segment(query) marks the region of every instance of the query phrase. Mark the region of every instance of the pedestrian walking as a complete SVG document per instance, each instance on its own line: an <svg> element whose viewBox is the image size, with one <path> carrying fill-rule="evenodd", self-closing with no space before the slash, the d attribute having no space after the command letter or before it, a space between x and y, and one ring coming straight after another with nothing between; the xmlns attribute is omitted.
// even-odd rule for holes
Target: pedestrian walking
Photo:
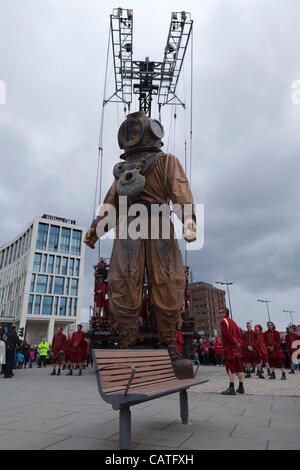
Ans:
<svg viewBox="0 0 300 470"><path fill-rule="evenodd" d="M64 363L65 359L65 355L66 337L62 332L62 328L58 328L57 333L53 338L51 347L52 355L52 360L53 370L51 374L49 375L56 375L60 375L61 368ZM58 370L56 374L56 366Z"/></svg>
<svg viewBox="0 0 300 470"><path fill-rule="evenodd" d="M283 361L284 357L281 347L280 343L281 343L280 333L276 329L275 324L271 321L267 323L267 331L264 332L264 340L268 353L268 362L271 370L271 374L269 379L273 380L276 379L275 371L275 367L278 365L282 372L281 380L286 380L286 376L285 374Z"/></svg>
<svg viewBox="0 0 300 470"><path fill-rule="evenodd" d="M250 322L246 323L247 330L242 334L243 348L244 354L243 354L245 362L246 368L246 373L245 378L251 378L251 369L261 362L261 354L258 343L258 336L256 332L252 330L252 326ZM264 379L262 372L260 370L259 374L259 378Z"/></svg>
<svg viewBox="0 0 300 470"><path fill-rule="evenodd" d="M24 365L25 361L25 359L24 355L20 352L18 352L17 357L17 359L18 369L22 369Z"/></svg>
<svg viewBox="0 0 300 470"><path fill-rule="evenodd" d="M222 360L222 344L221 340L217 337L215 337L214 348L215 348L216 364L218 366L222 366L223 361Z"/></svg>
<svg viewBox="0 0 300 470"><path fill-rule="evenodd" d="M287 348L289 359L291 369L289 373L290 374L295 374L293 358L293 354L298 348L299 350L299 357L300 355L300 345L293 344L294 342L295 341L300 340L300 335L296 333L296 328L293 324L288 327L288 331L285 337L285 342L287 346Z"/></svg>
<svg viewBox="0 0 300 470"><path fill-rule="evenodd" d="M30 348L29 359L29 368L32 368L33 363L35 360L35 352L32 344Z"/></svg>
<svg viewBox="0 0 300 470"><path fill-rule="evenodd" d="M49 347L49 343L47 341L45 337L42 342L38 345L39 354L38 367L41 368L42 364L46 367L47 356Z"/></svg>
<svg viewBox="0 0 300 470"><path fill-rule="evenodd" d="M258 346L260 353L260 361L258 365L257 366L258 370L258 374L263 372L263 368L262 370L263 363L267 368L267 372L270 377L270 370L268 362L268 355L266 346L264 341L263 330L262 326L258 324L259 325L255 325L254 329L258 336Z"/></svg>
<svg viewBox="0 0 300 470"><path fill-rule="evenodd" d="M243 369L241 361L242 353L242 339L240 331L237 325L229 316L229 310L226 308L222 308L219 312L220 318L221 334L221 338L223 346L223 358L225 361L226 370L229 377L229 388L222 392L222 395L236 395L236 391L241 394L245 393L243 382L244 377L243 373ZM234 384L236 374L238 375L239 383L239 388L235 391Z"/></svg>
<svg viewBox="0 0 300 470"><path fill-rule="evenodd" d="M4 378L12 378L14 374L13 373L13 369L15 366L15 358L16 348L20 345L20 341L18 336L16 332L16 326L12 326L10 331L7 336L6 343L6 362L5 373Z"/></svg>
<svg viewBox="0 0 300 470"><path fill-rule="evenodd" d="M6 336L6 331L2 324L0 324L0 373L3 374L4 374L6 359L6 347L5 342L7 335Z"/></svg>
<svg viewBox="0 0 300 470"><path fill-rule="evenodd" d="M75 364L78 364L79 368L79 374L77 375L81 376L82 375L82 371L84 359L85 349L85 334L82 330L82 325L78 323L77 329L78 330L74 332L71 337L72 348L71 349L71 366L70 370L67 375L72 375L73 373L73 369L75 368Z"/></svg>
<svg viewBox="0 0 300 470"><path fill-rule="evenodd" d="M71 351L72 347L71 338L69 334L67 335L66 336L65 353L65 361L62 368L63 370L67 368L66 367L70 368L71 366L70 360L71 358Z"/></svg>

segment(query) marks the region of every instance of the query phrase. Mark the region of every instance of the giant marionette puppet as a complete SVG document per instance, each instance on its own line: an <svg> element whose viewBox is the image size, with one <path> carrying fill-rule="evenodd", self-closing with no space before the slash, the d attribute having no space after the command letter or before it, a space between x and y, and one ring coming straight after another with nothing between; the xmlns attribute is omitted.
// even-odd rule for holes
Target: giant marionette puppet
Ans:
<svg viewBox="0 0 300 470"><path fill-rule="evenodd" d="M187 217L183 218L184 206L193 208L193 198L188 180L178 159L173 155L161 152L164 130L160 122L147 116L142 110L128 116L119 129L118 136L119 147L125 152L120 157L125 160L114 166L114 181L105 198L104 203L113 205L117 212L116 232L108 276L110 305L110 310L118 326L120 343L120 348L130 348L135 345L139 330L139 315L142 303L142 288L145 271L150 293L150 302L155 308L159 338L161 345L168 348L176 371L176 366L180 377L183 369L186 371L185 376L190 376L192 368L190 362L182 358L176 347L177 331L180 327L184 307L185 273L181 254L177 240L174 235L174 229L169 213L166 217L171 235L164 239L162 223L167 221L165 215L153 215L152 206L159 204L168 204L170 200L183 210L177 212L183 223L183 231L188 242L196 240L196 227L193 209ZM127 197L127 208L129 212L132 204L142 204L147 210L149 229L147 238L119 237L120 229L120 196ZM85 243L92 248L104 231L98 228L105 215L101 214L93 222L85 237ZM151 225L159 224L159 236L151 234ZM127 224L135 217L129 215Z"/></svg>

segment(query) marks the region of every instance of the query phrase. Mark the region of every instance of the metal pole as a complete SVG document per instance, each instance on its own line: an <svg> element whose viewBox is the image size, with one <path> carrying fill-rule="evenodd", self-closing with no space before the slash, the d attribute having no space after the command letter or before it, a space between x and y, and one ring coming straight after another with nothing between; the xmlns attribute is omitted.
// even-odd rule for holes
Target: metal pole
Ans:
<svg viewBox="0 0 300 470"><path fill-rule="evenodd" d="M294 313L294 311L290 310L283 310L283 312L288 313L290 314L291 320L291 324L294 325L294 323L292 313Z"/></svg>
<svg viewBox="0 0 300 470"><path fill-rule="evenodd" d="M226 286L227 284L227 290L228 296L229 306L231 320L233 318L232 315L231 301L230 296L229 289L229 285L227 282Z"/></svg>
<svg viewBox="0 0 300 470"><path fill-rule="evenodd" d="M270 323L270 320L271 322L269 309L268 304L270 302L266 300L265 302L266 302L268 317Z"/></svg>
<svg viewBox="0 0 300 470"><path fill-rule="evenodd" d="M231 300L230 298L229 285L231 285L234 283L232 282L228 282L226 279L226 282L220 281L215 281L216 284L225 285L227 286L227 290L229 306L230 316L232 320L233 315L232 317L232 313Z"/></svg>
<svg viewBox="0 0 300 470"><path fill-rule="evenodd" d="M268 305L269 302L270 304L271 300L266 300L268 299L263 300L259 299L257 301L259 302L266 303L267 312L268 316L268 321L271 322L270 313Z"/></svg>

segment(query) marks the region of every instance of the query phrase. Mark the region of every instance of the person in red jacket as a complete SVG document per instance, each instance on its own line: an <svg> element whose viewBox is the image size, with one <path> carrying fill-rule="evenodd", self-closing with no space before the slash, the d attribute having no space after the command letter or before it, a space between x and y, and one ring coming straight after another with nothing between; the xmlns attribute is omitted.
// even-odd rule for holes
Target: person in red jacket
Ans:
<svg viewBox="0 0 300 470"><path fill-rule="evenodd" d="M73 371L72 369L74 368L76 363L78 363L79 367L79 375L81 376L82 375L82 371L84 359L85 349L86 351L85 340L85 335L83 331L82 333L82 325L78 323L77 327L77 331L74 332L71 337L71 341L72 345L71 350L71 356L70 363L71 361L71 366L70 370L67 375L72 375Z"/></svg>
<svg viewBox="0 0 300 470"><path fill-rule="evenodd" d="M247 322L247 330L242 334L243 348L243 353L246 366L246 373L245 378L251 378L251 367L255 367L255 365L261 363L261 355L258 344L258 336L256 332L252 330L252 326L250 322ZM259 376L260 378L264 379L263 375L260 371Z"/></svg>
<svg viewBox="0 0 300 470"><path fill-rule="evenodd" d="M223 346L223 358L225 362L226 370L228 374L230 383L228 389L222 392L223 395L236 395L234 387L235 374L238 374L239 382L239 386L236 391L239 393L245 393L243 383L243 369L241 361L242 339L240 331L237 325L229 316L229 311L227 308L223 308L218 312L221 318L220 322L221 330L221 338Z"/></svg>
<svg viewBox="0 0 300 470"><path fill-rule="evenodd" d="M286 380L286 376L285 374L283 360L284 356L283 352L281 348L281 340L280 333L276 329L274 323L270 321L267 325L268 330L264 332L264 341L267 349L268 355L268 362L272 372L269 379L276 379L275 372L275 368L277 363L282 372L281 380Z"/></svg>
<svg viewBox="0 0 300 470"><path fill-rule="evenodd" d="M285 336L285 341L287 345L288 349L288 353L291 367L289 374L295 374L294 367L294 365L292 357L294 352L298 349L299 349L299 353L298 358L299 360L300 350L300 346L292 347L293 346L293 342L297 340L300 340L300 336L296 332L296 327L292 325L288 327L288 332Z"/></svg>
<svg viewBox="0 0 300 470"><path fill-rule="evenodd" d="M221 340L217 337L215 337L214 347L215 349L216 360L217 366L221 366L222 364L222 354L223 346Z"/></svg>
<svg viewBox="0 0 300 470"><path fill-rule="evenodd" d="M72 345L69 333L68 335L66 335L65 355L65 357L64 364L62 369L64 370L68 365L68 368L72 366L70 366L71 352Z"/></svg>
<svg viewBox="0 0 300 470"><path fill-rule="evenodd" d="M53 356L52 360L53 370L51 374L49 375L56 375L56 365L58 368L57 375L60 375L61 366L63 365L65 358L65 353L66 337L62 332L62 328L58 328L57 330L57 334L53 337L52 343L51 350Z"/></svg>
<svg viewBox="0 0 300 470"><path fill-rule="evenodd" d="M257 367L259 372L263 373L262 372L262 368L263 362L267 368L267 372L269 376L270 375L270 371L268 361L268 354L266 346L264 342L263 329L261 325L255 325L254 329L258 336L258 345L260 353L260 358L261 356L260 362Z"/></svg>
<svg viewBox="0 0 300 470"><path fill-rule="evenodd" d="M182 332L180 331L178 331L177 334L177 339L176 346L179 352L179 353L183 355L184 353L183 336Z"/></svg>

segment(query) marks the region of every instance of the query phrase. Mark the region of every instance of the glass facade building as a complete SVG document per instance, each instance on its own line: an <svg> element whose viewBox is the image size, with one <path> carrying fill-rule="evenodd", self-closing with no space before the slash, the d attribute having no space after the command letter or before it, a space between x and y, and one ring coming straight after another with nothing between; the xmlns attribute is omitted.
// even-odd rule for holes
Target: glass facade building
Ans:
<svg viewBox="0 0 300 470"><path fill-rule="evenodd" d="M64 327L77 323L80 319L81 296L85 248L83 242L85 227L77 226L75 222L49 216L45 216L35 219L28 229L14 241L0 249L0 322L6 321L15 323L20 327L24 326L27 332L26 339L30 339L30 328L37 329L38 321L40 330L44 328L44 335L51 341L53 334L53 330L58 326Z"/></svg>

